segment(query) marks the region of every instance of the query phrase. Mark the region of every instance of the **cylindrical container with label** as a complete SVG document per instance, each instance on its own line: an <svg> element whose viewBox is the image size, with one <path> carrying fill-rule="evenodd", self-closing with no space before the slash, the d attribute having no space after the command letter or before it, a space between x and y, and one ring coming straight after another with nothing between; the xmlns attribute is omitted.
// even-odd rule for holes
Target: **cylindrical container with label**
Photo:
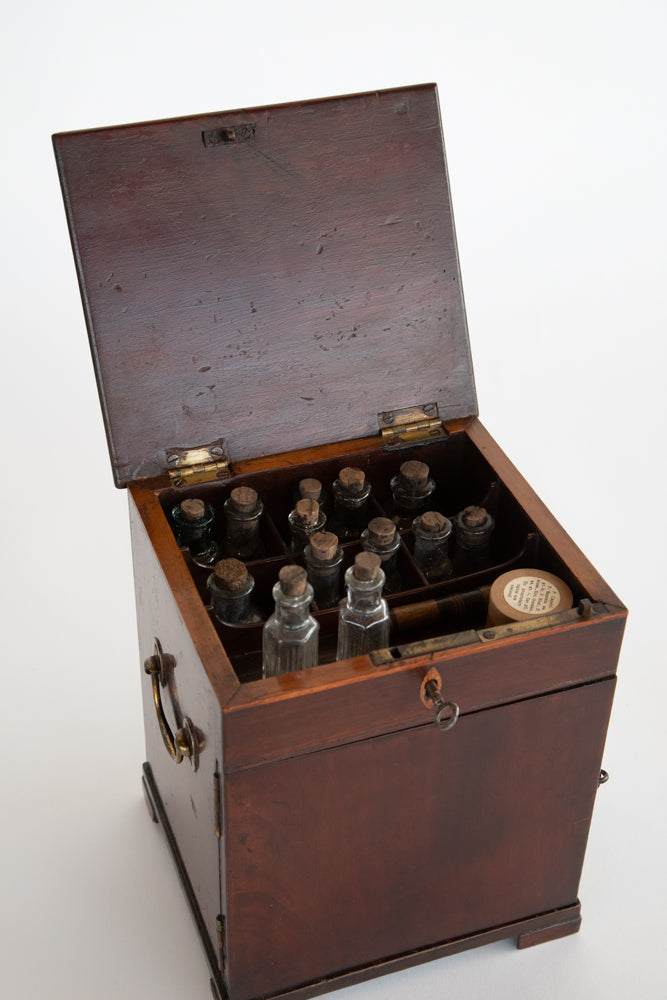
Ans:
<svg viewBox="0 0 667 1000"><path fill-rule="evenodd" d="M496 579L492 585L489 596L488 625L498 625L510 622L521 622L570 609L573 604L573 593L565 582L547 571L530 568L518 568L507 572Z"/></svg>

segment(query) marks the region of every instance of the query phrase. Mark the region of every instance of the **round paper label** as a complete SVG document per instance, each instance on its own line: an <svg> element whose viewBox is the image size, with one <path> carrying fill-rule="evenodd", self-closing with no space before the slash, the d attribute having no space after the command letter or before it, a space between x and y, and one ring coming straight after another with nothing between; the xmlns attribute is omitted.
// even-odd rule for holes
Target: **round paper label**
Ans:
<svg viewBox="0 0 667 1000"><path fill-rule="evenodd" d="M555 584L541 577L528 575L514 578L504 587L503 596L508 605L514 610L533 615L540 615L549 613L559 604L562 595Z"/></svg>

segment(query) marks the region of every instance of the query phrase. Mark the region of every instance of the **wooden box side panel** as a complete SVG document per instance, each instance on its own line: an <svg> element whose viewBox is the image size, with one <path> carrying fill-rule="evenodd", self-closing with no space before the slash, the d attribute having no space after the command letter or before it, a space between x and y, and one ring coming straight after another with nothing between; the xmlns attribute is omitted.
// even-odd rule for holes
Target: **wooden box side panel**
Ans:
<svg viewBox="0 0 667 1000"><path fill-rule="evenodd" d="M222 705L231 699L240 687L240 683L218 637L188 572L171 527L161 508L155 491L147 485L133 484L129 487L131 524L138 537L142 537L142 530L148 540L147 553L147 566L157 565L160 578L164 579L179 617L184 623L194 645L197 657L206 672L218 703Z"/></svg>
<svg viewBox="0 0 667 1000"><path fill-rule="evenodd" d="M221 902L219 814L217 777L222 771L222 716L216 696L136 508L131 504L131 526L137 609L140 660L142 664L154 651L154 639L158 638L166 658L166 683L160 686L160 701L172 735L190 718L193 724L198 746L197 768L186 757L178 764L170 755L163 741L154 700L151 678L141 669L147 759L183 863L195 895L209 940L210 949L217 950L216 918L223 908Z"/></svg>
<svg viewBox="0 0 667 1000"><path fill-rule="evenodd" d="M234 1000L246 1000L296 987L323 977L573 904L576 899L614 686L612 679L466 716L445 734L429 725L227 775L225 800L226 864L228 872L227 983Z"/></svg>

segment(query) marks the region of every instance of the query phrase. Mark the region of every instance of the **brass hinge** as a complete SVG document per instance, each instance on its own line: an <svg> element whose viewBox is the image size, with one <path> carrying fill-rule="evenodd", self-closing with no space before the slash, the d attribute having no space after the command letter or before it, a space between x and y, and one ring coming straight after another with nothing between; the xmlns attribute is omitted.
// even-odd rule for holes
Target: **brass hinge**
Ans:
<svg viewBox="0 0 667 1000"><path fill-rule="evenodd" d="M219 773L215 772L213 776L214 788L214 813L215 835L219 840L222 836L222 817L221 794L221 785Z"/></svg>
<svg viewBox="0 0 667 1000"><path fill-rule="evenodd" d="M210 444L191 449L175 448L167 449L167 457L168 471L170 479L175 486L181 487L229 478L232 474L230 462L224 452L224 439L218 439Z"/></svg>
<svg viewBox="0 0 667 1000"><path fill-rule="evenodd" d="M226 958L225 953L225 915L218 915L216 918L216 929L218 949L218 965L221 972L224 972L225 968L225 962Z"/></svg>
<svg viewBox="0 0 667 1000"><path fill-rule="evenodd" d="M380 429L387 450L393 450L403 448L417 444L427 444L448 437L448 433L439 417L438 405L434 402L393 410L380 412L377 416Z"/></svg>

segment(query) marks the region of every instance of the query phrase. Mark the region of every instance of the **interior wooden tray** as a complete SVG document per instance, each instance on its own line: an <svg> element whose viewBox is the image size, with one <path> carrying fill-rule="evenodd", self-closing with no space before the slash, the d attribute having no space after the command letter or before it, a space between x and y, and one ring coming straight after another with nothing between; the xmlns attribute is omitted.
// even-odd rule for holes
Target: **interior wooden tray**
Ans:
<svg viewBox="0 0 667 1000"><path fill-rule="evenodd" d="M473 441L461 430L436 443L388 452L378 447L237 475L231 480L183 488L165 487L157 493L162 510L171 524L172 507L187 497L200 497L212 505L216 512L214 535L222 542L225 523L222 506L233 488L243 485L256 489L265 507L261 527L266 556L247 565L256 582L253 597L262 617L267 619L273 608L271 592L281 567L290 562L304 563L302 556L290 553L288 519L299 480L307 476L320 479L327 494L323 509L329 518L333 509L331 484L346 463L363 468L373 488L369 506L369 518L390 515L391 494L389 483L402 463L412 458L427 463L437 486L431 505L452 519L464 507L473 503L485 507L495 518L489 565L473 573L458 571L455 541L449 546L455 569L454 577L430 586L413 559L414 541L412 529L402 529L398 563L403 588L387 598L392 608L488 587L498 575L514 567L523 566L545 569L563 578L573 590L575 602L588 595L566 563L558 555ZM195 564L187 548L180 549L195 586L238 677L243 683L261 678L262 622L230 627L219 622L210 606L206 582L212 569ZM406 631L393 626L391 642L408 642L485 625L485 616L478 602L471 602L471 610L446 620ZM335 661L337 609L320 610L315 603L313 611L320 624L320 664ZM345 542L343 569L348 567L361 547L359 542Z"/></svg>

